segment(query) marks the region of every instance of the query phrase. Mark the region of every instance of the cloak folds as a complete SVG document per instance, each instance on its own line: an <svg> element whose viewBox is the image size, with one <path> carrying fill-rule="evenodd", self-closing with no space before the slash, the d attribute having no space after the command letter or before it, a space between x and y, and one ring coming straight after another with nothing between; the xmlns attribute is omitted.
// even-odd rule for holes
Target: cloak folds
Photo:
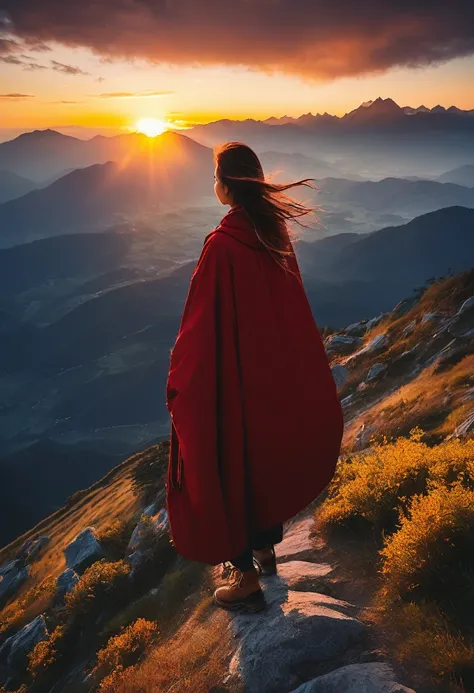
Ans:
<svg viewBox="0 0 474 693"><path fill-rule="evenodd" d="M214 565L234 557L244 549L250 534L283 522L302 510L322 492L334 475L343 435L343 414L329 362L303 286L295 256L291 260L292 275L279 266L262 245L242 207L233 207L207 237L192 277L177 338L171 353L165 400L171 416L171 441L166 487L166 496L172 537L177 551L184 557Z"/></svg>

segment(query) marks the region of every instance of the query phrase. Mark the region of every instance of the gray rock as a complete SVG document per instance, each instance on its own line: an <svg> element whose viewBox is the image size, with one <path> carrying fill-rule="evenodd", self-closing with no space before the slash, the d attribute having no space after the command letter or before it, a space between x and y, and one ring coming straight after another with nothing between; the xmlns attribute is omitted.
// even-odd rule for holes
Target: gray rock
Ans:
<svg viewBox="0 0 474 693"><path fill-rule="evenodd" d="M16 559L5 564L0 567L0 606L1 608L8 600L11 596L13 596L29 576L29 567L25 565L23 560L19 559Z"/></svg>
<svg viewBox="0 0 474 693"><path fill-rule="evenodd" d="M279 578L283 579L290 589L299 590L312 590L317 585L319 591L324 584L324 580L333 570L332 566L326 563L317 563L295 560L283 563L278 566L278 574Z"/></svg>
<svg viewBox="0 0 474 693"><path fill-rule="evenodd" d="M352 401L354 398L354 394L352 393L341 400L341 404L343 407L349 405Z"/></svg>
<svg viewBox="0 0 474 693"><path fill-rule="evenodd" d="M347 665L303 684L291 693L415 693L414 690L396 682L393 670L387 663L377 662Z"/></svg>
<svg viewBox="0 0 474 693"><path fill-rule="evenodd" d="M49 637L44 616L41 614L15 634L7 639L0 649L0 660L6 661L9 668L13 670L20 670L26 667L28 661L27 656L33 650L37 643L47 639Z"/></svg>
<svg viewBox="0 0 474 693"><path fill-rule="evenodd" d="M126 554L127 560L132 567L129 577L132 581L136 578L138 573L155 554L159 549L161 542L168 533L169 527L169 521L166 508L162 508L155 515L145 514L145 518L141 518L133 532L126 550Z"/></svg>
<svg viewBox="0 0 474 693"><path fill-rule="evenodd" d="M375 426L367 426L363 423L359 429L355 439L355 449L360 450L364 449L369 446L370 440L371 437L376 430Z"/></svg>
<svg viewBox="0 0 474 693"><path fill-rule="evenodd" d="M311 538L311 533L314 527L314 520L311 518L305 518L292 526L284 536L283 541L275 546L275 551L278 562L292 560L296 558L303 559L314 553L314 544Z"/></svg>
<svg viewBox="0 0 474 693"><path fill-rule="evenodd" d="M387 336L384 332L380 334L375 336L369 343L359 350L348 357L346 361L346 364L364 354L370 353L374 353L382 350L388 345L389 341Z"/></svg>
<svg viewBox="0 0 474 693"><path fill-rule="evenodd" d="M247 693L280 693L284 689L298 684L300 680L298 672L312 664L327 661L341 655L362 637L366 628L364 624L347 613L354 607L350 603L317 593L288 590L284 582L276 576L263 587L267 604L266 610L257 615L244 613L235 616L232 621L232 627L238 642L236 651L230 663L229 669L231 676L243 680Z"/></svg>
<svg viewBox="0 0 474 693"><path fill-rule="evenodd" d="M466 435L471 432L474 427L474 411L471 411L468 417L459 425L455 428L453 435L454 438L460 438Z"/></svg>
<svg viewBox="0 0 474 693"><path fill-rule="evenodd" d="M126 554L130 554L139 549L142 543L142 535L145 527L150 527L149 521L151 521L151 530L158 536L164 533L168 529L169 525L167 512L165 508L161 508L155 515L145 512L149 509L145 509L143 513L147 519L145 521L141 518L133 531L126 550ZM149 506L150 509L153 506Z"/></svg>
<svg viewBox="0 0 474 693"><path fill-rule="evenodd" d="M32 539L25 541L17 555L17 559L22 559L26 561L30 561L36 557L39 553L43 547L49 543L50 539L47 535L42 535L36 539Z"/></svg>
<svg viewBox="0 0 474 693"><path fill-rule="evenodd" d="M370 381L376 378L387 370L387 366L384 364L380 363L376 363L371 366L371 367L367 375L366 380L366 381Z"/></svg>
<svg viewBox="0 0 474 693"><path fill-rule="evenodd" d="M62 600L63 597L72 590L79 580L79 576L73 569L69 568L60 574L57 580L56 585L55 600L58 601Z"/></svg>
<svg viewBox="0 0 474 693"><path fill-rule="evenodd" d="M80 574L88 567L105 556L102 546L95 536L95 527L87 527L78 534L74 539L64 550L66 561L66 566L71 569Z"/></svg>
<svg viewBox="0 0 474 693"><path fill-rule="evenodd" d="M327 353L331 355L338 354L345 354L349 353L361 343L360 338L348 336L346 335L336 334L330 336L325 342L324 346Z"/></svg>
<svg viewBox="0 0 474 693"><path fill-rule="evenodd" d="M381 320L388 314L386 313L382 313L368 321L366 325L368 331L381 322Z"/></svg>
<svg viewBox="0 0 474 693"><path fill-rule="evenodd" d="M353 323L346 327L344 331L347 335L360 337L364 335L367 330L367 322L363 322L359 321L360 322Z"/></svg>
<svg viewBox="0 0 474 693"><path fill-rule="evenodd" d="M396 304L396 306L392 309L391 313L393 317L400 317L407 313L418 301L418 298L414 296L404 299Z"/></svg>
<svg viewBox="0 0 474 693"><path fill-rule="evenodd" d="M421 322L421 324L423 324L439 318L442 317L440 313L436 312L432 312L432 313L424 313Z"/></svg>
<svg viewBox="0 0 474 693"><path fill-rule="evenodd" d="M416 326L417 322L415 318L413 321L412 321L403 329L402 334L404 336L406 336L412 332Z"/></svg>
<svg viewBox="0 0 474 693"><path fill-rule="evenodd" d="M335 364L331 369L334 380L336 384L337 389L340 389L349 376L349 372L347 368L340 364Z"/></svg>
<svg viewBox="0 0 474 693"><path fill-rule="evenodd" d="M463 302L456 314L456 316L458 316L465 312L467 310L473 307L474 307L474 296L471 296Z"/></svg>

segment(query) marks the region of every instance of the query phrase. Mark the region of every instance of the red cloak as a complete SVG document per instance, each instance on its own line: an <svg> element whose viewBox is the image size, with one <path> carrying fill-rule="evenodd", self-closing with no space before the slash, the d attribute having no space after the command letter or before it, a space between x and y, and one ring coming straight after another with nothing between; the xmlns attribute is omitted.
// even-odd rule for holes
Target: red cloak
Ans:
<svg viewBox="0 0 474 693"><path fill-rule="evenodd" d="M171 416L171 440L166 489L171 534L176 550L184 557L214 565L233 558L245 548L249 532L267 529L296 515L322 492L334 475L343 435L343 413L325 349L305 292L295 256L289 259L296 276L282 269L262 245L242 207L232 208L206 239L190 283L178 335L171 353L165 400Z"/></svg>

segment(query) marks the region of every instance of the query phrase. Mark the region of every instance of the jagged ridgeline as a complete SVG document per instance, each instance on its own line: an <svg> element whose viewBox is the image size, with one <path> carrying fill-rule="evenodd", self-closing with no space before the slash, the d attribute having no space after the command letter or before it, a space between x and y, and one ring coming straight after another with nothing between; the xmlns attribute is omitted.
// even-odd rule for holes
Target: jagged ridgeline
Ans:
<svg viewBox="0 0 474 693"><path fill-rule="evenodd" d="M424 691L474 691L474 645L471 614L474 610L474 278L473 271L436 278L388 311L338 330L325 329L325 344L345 412L345 434L336 476L321 498L286 527L286 538L276 547L280 574L264 579L268 609L260 615L230 615L214 608L210 599L220 571L177 557L170 539L164 501L164 481L169 449L167 440L132 456L90 487L73 495L65 506L1 550L0 677L5 690L86 692L173 691L274 693Z"/></svg>

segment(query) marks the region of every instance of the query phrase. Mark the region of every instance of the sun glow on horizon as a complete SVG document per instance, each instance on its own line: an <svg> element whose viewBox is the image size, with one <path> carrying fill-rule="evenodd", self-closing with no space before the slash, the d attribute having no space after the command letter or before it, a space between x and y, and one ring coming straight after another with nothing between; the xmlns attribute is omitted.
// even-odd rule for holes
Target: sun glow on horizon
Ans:
<svg viewBox="0 0 474 693"><path fill-rule="evenodd" d="M169 129L169 125L164 121L159 119L153 118L143 118L138 120L135 127L138 132L147 136L148 137L155 137L162 134Z"/></svg>

